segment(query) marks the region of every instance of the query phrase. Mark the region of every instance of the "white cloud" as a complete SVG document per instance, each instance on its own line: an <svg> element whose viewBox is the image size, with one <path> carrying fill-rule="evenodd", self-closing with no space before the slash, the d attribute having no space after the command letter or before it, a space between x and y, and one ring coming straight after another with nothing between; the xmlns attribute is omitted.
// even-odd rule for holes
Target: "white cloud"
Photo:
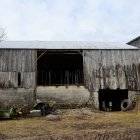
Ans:
<svg viewBox="0 0 140 140"><path fill-rule="evenodd" d="M103 1L105 0L0 0L0 25L6 28L7 32L8 40L82 40L105 41L117 41L126 42L140 34L140 1L138 0L116 0L118 1L109 0Z"/></svg>

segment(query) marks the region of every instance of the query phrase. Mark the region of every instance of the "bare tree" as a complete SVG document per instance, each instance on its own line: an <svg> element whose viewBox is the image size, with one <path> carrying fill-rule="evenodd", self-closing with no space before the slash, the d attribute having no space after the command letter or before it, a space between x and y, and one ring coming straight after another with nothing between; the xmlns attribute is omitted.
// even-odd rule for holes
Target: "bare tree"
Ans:
<svg viewBox="0 0 140 140"><path fill-rule="evenodd" d="M4 40L4 38L6 35L7 34L4 28L0 28L0 41Z"/></svg>

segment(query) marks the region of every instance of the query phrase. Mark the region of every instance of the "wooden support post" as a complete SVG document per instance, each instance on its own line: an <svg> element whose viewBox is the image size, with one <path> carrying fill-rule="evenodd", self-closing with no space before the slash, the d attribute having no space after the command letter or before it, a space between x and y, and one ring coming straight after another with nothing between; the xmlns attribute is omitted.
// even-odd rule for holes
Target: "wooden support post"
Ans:
<svg viewBox="0 0 140 140"><path fill-rule="evenodd" d="M138 99L137 106L137 114L139 114L140 113L139 110L139 101Z"/></svg>

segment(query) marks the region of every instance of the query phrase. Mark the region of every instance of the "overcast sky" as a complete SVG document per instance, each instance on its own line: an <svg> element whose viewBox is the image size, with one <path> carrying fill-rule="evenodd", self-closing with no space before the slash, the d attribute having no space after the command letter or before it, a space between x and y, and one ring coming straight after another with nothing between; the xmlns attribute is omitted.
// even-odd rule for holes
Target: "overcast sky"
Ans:
<svg viewBox="0 0 140 140"><path fill-rule="evenodd" d="M76 41L74 40L83 41L85 40L90 41L112 41L127 42L132 39L140 35L140 0L0 0L0 27L5 28L7 32L7 40L50 40L63 41L71 40Z"/></svg>

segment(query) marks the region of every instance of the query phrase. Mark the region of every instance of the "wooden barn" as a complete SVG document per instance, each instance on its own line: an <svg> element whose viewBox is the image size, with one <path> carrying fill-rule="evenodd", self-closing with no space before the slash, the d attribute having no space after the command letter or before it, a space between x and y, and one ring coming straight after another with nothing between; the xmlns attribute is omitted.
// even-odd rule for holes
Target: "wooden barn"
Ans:
<svg viewBox="0 0 140 140"><path fill-rule="evenodd" d="M126 44L118 43L112 43L80 41L2 41L0 44L0 104L6 104L31 106L37 98L43 101L54 101L58 104L63 105L71 105L94 104L95 107L102 109L103 104L101 103L105 102L105 106L108 106L108 102L112 102L113 110L120 110L120 104L124 99L129 98L135 94L139 94L140 88L140 57L138 48Z"/></svg>

